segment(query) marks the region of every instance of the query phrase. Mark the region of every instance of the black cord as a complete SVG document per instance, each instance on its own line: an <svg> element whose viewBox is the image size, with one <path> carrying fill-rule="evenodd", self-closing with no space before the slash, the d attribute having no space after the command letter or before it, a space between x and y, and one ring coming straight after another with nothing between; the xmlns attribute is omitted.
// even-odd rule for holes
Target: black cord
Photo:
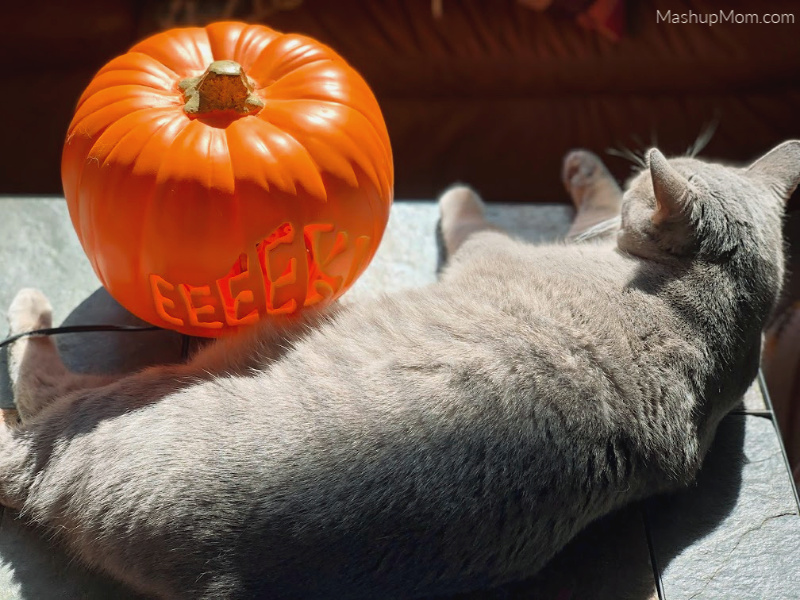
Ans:
<svg viewBox="0 0 800 600"><path fill-rule="evenodd" d="M181 359L184 362L188 360L190 352L191 337L185 334L181 334L182 336Z"/></svg>
<svg viewBox="0 0 800 600"><path fill-rule="evenodd" d="M162 328L155 326L137 326L115 325L75 325L41 329L24 332L10 336L4 340L0 341L0 347L10 344L24 337L31 336L45 336L72 333L103 332L141 332L162 330Z"/></svg>

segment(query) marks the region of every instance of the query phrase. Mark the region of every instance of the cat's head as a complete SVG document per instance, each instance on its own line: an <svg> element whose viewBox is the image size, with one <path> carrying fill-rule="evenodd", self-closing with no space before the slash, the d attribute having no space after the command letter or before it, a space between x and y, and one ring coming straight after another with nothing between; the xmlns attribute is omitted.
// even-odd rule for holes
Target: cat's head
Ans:
<svg viewBox="0 0 800 600"><path fill-rule="evenodd" d="M699 328L715 323L713 348L727 367L704 382L712 402L696 413L703 420L702 451L706 451L718 422L739 400L759 368L760 332L780 293L784 271L782 220L785 203L800 182L800 141L789 141L778 146L746 168L729 167L686 157L667 159L656 149L647 153L647 167L631 181L623 199L621 228L618 235L618 248L624 252L661 263L681 274L688 273L686 280L668 290L670 301L688 318L693 318L702 306L710 309L693 322ZM736 328L725 326L729 317L735 319Z"/></svg>
<svg viewBox="0 0 800 600"><path fill-rule="evenodd" d="M800 182L800 141L794 140L781 144L746 168L736 168L685 157L667 159L655 148L646 154L647 167L631 181L623 199L621 228L618 238L618 246L623 252L650 259L698 259L711 262L718 262L755 253L769 262L775 263L782 274L783 250L781 227L784 204Z"/></svg>

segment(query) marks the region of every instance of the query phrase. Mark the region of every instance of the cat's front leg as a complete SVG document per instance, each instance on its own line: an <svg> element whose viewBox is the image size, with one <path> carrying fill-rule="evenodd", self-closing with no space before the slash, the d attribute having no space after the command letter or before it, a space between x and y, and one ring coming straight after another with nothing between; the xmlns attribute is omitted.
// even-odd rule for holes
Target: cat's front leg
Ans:
<svg viewBox="0 0 800 600"><path fill-rule="evenodd" d="M26 465L30 464L29 443L23 431L23 424L17 413L26 421L50 402L58 393L57 389L59 382L58 374L66 371L51 341L47 338L30 338L24 337L11 345L8 356L9 374L17 410L4 409L0 421L0 504L16 509L21 509L26 499L31 479ZM36 290L24 289L19 292L12 302L7 315L11 335L51 327L51 307L45 296Z"/></svg>
<svg viewBox="0 0 800 600"><path fill-rule="evenodd" d="M616 233L620 224L611 220L619 217L623 192L599 157L593 153L585 150L574 150L564 157L562 172L562 181L576 208L576 215L566 239L574 240L586 235L593 229L611 221L610 225L597 232L598 236Z"/></svg>
<svg viewBox="0 0 800 600"><path fill-rule="evenodd" d="M16 406L22 422L30 419L55 399L75 390L99 387L118 379L119 375L100 375L71 373L64 364L52 339L47 336L31 336L21 338L12 344L9 353L9 374ZM29 287L19 291L11 303L7 316L11 335L52 327L52 308L48 300L41 291Z"/></svg>
<svg viewBox="0 0 800 600"><path fill-rule="evenodd" d="M476 192L467 186L459 185L452 187L443 193L439 200L441 234L448 261L471 235L484 231L491 231L504 232L501 228L489 222L485 215L485 206L482 200Z"/></svg>

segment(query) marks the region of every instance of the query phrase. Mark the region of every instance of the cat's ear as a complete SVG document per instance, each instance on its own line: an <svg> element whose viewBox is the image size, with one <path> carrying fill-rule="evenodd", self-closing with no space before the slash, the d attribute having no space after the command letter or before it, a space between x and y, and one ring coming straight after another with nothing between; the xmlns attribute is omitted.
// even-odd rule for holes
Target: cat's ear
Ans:
<svg viewBox="0 0 800 600"><path fill-rule="evenodd" d="M653 223L657 225L667 220L677 218L688 213L692 187L689 181L672 167L662 153L654 148L648 152L647 156L656 202L656 210L652 217Z"/></svg>
<svg viewBox="0 0 800 600"><path fill-rule="evenodd" d="M748 175L754 176L768 184L784 201L788 199L800 183L800 140L790 140L779 145L754 162L747 170Z"/></svg>

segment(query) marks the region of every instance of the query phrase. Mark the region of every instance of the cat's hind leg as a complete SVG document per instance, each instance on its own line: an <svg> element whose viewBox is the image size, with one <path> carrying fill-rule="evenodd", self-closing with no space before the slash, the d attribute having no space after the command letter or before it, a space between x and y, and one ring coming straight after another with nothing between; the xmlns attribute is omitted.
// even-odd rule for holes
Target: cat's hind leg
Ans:
<svg viewBox="0 0 800 600"><path fill-rule="evenodd" d="M487 220L485 214L485 205L476 192L467 186L458 185L450 188L442 194L439 200L441 233L447 257L453 256L460 246L473 234L480 231L503 231L502 229L494 225Z"/></svg>
<svg viewBox="0 0 800 600"><path fill-rule="evenodd" d="M564 157L562 172L562 181L576 208L576 216L567 235L567 240L574 240L589 233L597 233L598 237L616 233L620 223L612 221L619 217L622 197L622 191L599 157L587 150L573 150Z"/></svg>
<svg viewBox="0 0 800 600"><path fill-rule="evenodd" d="M70 372L64 364L52 339L47 336L28 336L15 341L9 351L9 374L16 406L23 424L56 398L75 390L102 386L119 378L120 376L79 374ZM8 319L11 335L52 327L52 306L41 291L26 287L17 293L8 310Z"/></svg>

